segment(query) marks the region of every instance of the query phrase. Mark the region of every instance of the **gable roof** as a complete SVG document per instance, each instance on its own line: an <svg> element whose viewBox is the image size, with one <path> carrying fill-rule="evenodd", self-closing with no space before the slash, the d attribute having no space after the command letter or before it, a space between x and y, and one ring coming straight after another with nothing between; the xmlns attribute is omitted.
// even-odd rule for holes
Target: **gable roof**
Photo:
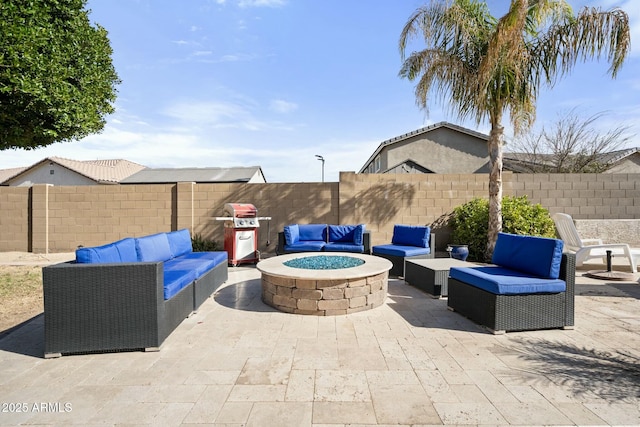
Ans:
<svg viewBox="0 0 640 427"><path fill-rule="evenodd" d="M0 184L2 184L6 181L18 175L22 172L28 168L26 167L20 167L16 168L4 169L0 170Z"/></svg>
<svg viewBox="0 0 640 427"><path fill-rule="evenodd" d="M256 178L258 182L266 182L260 166L253 166L251 167L237 167L225 168L217 167L195 168L148 168L140 171L122 180L121 184L169 183L182 182L211 183L236 183L249 182Z"/></svg>
<svg viewBox="0 0 640 427"><path fill-rule="evenodd" d="M504 169L515 172L530 172L532 167L546 165L551 167L554 163L555 154L534 154L518 152L503 154ZM596 157L596 161L601 164L607 166L607 170L615 164L636 153L640 153L640 147L625 149L602 153L598 153Z"/></svg>
<svg viewBox="0 0 640 427"><path fill-rule="evenodd" d="M105 184L114 184L118 183L123 179L145 168L146 167L123 159L96 160L82 161L63 158L54 156L46 158L29 167L4 170L9 171L13 170L16 173L4 175L0 174L4 178L1 182L3 184L46 163L55 163L61 166L98 183Z"/></svg>
<svg viewBox="0 0 640 427"><path fill-rule="evenodd" d="M421 128L415 130L386 140L382 142L368 159L359 171L358 173L364 172L368 166L384 148L393 145L415 136L433 131L440 128L446 128L473 136L486 141L488 140L489 136L473 130L444 121Z"/></svg>
<svg viewBox="0 0 640 427"><path fill-rule="evenodd" d="M635 148L624 149L610 152L606 153L601 153L598 158L599 162L611 165L620 161L636 153L640 153L640 147L633 147Z"/></svg>
<svg viewBox="0 0 640 427"><path fill-rule="evenodd" d="M435 173L429 169L415 161L411 159L405 159L405 160L382 171L382 173L387 173L395 169L400 168L404 169L407 168L410 170L415 170L421 173Z"/></svg>

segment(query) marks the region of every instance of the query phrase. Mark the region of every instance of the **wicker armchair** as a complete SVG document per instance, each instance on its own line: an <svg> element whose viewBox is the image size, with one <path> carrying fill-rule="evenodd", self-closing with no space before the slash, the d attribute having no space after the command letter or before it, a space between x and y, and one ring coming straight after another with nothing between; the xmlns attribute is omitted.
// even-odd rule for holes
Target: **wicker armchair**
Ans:
<svg viewBox="0 0 640 427"><path fill-rule="evenodd" d="M566 281L566 291L552 293L498 294L492 293L454 278L448 278L448 308L491 330L496 334L512 331L532 330L558 328L573 329L574 323L575 289L575 254L566 253L562 255L559 279Z"/></svg>

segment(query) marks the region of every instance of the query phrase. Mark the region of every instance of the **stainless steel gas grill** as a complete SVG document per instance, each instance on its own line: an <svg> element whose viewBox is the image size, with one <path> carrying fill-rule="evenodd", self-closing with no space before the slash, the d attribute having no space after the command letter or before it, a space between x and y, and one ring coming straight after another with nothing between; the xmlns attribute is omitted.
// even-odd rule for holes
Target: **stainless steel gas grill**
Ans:
<svg viewBox="0 0 640 427"><path fill-rule="evenodd" d="M258 262L260 258L260 254L258 250L258 229L260 226L260 220L270 220L272 217L258 217L256 208L253 204L243 203L227 203L224 207L224 217L216 217L216 220L220 220L224 221L224 248L228 255L228 261L230 265L235 266L244 263L254 263Z"/></svg>

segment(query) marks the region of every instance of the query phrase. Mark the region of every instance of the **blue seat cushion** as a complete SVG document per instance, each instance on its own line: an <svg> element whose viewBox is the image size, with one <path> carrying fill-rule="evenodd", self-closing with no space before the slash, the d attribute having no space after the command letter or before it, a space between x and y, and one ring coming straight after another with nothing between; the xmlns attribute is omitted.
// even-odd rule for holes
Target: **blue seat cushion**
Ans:
<svg viewBox="0 0 640 427"><path fill-rule="evenodd" d="M528 274L498 266L484 266L482 267L452 267L450 270L450 278L455 279L497 295L512 295L546 293L557 293L566 291L566 284L563 280L534 277Z"/></svg>
<svg viewBox="0 0 640 427"><path fill-rule="evenodd" d="M364 245L358 245L354 243L349 243L331 242L324 245L323 251L334 252L343 252L364 253Z"/></svg>
<svg viewBox="0 0 640 427"><path fill-rule="evenodd" d="M107 263L130 262L137 262L137 255L135 245L135 240L132 238L126 238L119 241L96 247L78 248L76 251L76 263Z"/></svg>
<svg viewBox="0 0 640 427"><path fill-rule="evenodd" d="M228 255L226 251L212 251L210 252L192 252L166 262L165 265L175 263L179 266L184 268L188 268L196 272L196 278L199 278L212 269L219 265L228 263Z"/></svg>
<svg viewBox="0 0 640 427"><path fill-rule="evenodd" d="M430 226L416 226L395 224L391 243L395 245L406 246L413 246L425 248L429 248L430 232Z"/></svg>
<svg viewBox="0 0 640 427"><path fill-rule="evenodd" d="M168 239L166 233L159 233L157 234L136 238L136 251L138 256L138 260L144 262L152 262L165 261L171 259L172 255Z"/></svg>
<svg viewBox="0 0 640 427"><path fill-rule="evenodd" d="M408 257L431 254L430 248L411 246L391 244L387 244L385 245L377 245L372 247L372 252L374 255L377 254L389 255L403 257Z"/></svg>
<svg viewBox="0 0 640 427"><path fill-rule="evenodd" d="M190 233L188 229L182 229L177 231L166 233L169 242L171 253L172 258L173 258L192 252L192 243Z"/></svg>
<svg viewBox="0 0 640 427"><path fill-rule="evenodd" d="M557 239L523 235L519 235L504 233L499 233L497 239L491 263L528 274L543 278L556 279L559 277L563 248L563 244L562 240Z"/></svg>
<svg viewBox="0 0 640 427"><path fill-rule="evenodd" d="M177 263L173 265L166 265L170 262L166 262L164 265L164 285L163 289L164 299L168 300L190 284L196 280L196 272L190 269L186 266L180 265Z"/></svg>
<svg viewBox="0 0 640 427"><path fill-rule="evenodd" d="M298 241L297 243L290 245L285 245L285 251L294 252L319 251L322 251L323 247L327 244L323 241Z"/></svg>
<svg viewBox="0 0 640 427"><path fill-rule="evenodd" d="M329 225L328 227L329 235L328 242L347 243L352 243L358 245L363 245L363 237L365 226L363 223L358 225Z"/></svg>

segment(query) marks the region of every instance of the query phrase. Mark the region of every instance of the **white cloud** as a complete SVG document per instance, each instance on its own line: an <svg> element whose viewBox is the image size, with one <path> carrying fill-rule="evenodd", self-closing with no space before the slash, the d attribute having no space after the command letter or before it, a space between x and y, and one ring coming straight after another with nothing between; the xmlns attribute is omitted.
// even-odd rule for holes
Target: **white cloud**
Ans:
<svg viewBox="0 0 640 427"><path fill-rule="evenodd" d="M270 110L280 113L289 113L294 111L298 109L298 105L294 103L282 100L272 100L270 104Z"/></svg>
<svg viewBox="0 0 640 427"><path fill-rule="evenodd" d="M239 7L245 8L246 7L280 7L286 4L286 0L240 0L238 3Z"/></svg>
<svg viewBox="0 0 640 427"><path fill-rule="evenodd" d="M259 113L258 107L252 102L239 103L218 101L195 101L177 103L165 109L163 113L177 121L177 126L198 131L216 129L236 129L252 131L264 131L268 130L289 131L297 126L276 121L265 120L258 117Z"/></svg>
<svg viewBox="0 0 640 427"><path fill-rule="evenodd" d="M203 101L199 102L185 102L175 104L163 111L168 116L178 120L181 122L196 125L203 125L206 127L240 127L240 124L248 122L251 117L247 109L241 105L237 104L222 102L210 102Z"/></svg>
<svg viewBox="0 0 640 427"><path fill-rule="evenodd" d="M229 62L248 61L252 60L257 56L249 54L237 53L239 54L230 54L224 55L217 61L220 62Z"/></svg>

